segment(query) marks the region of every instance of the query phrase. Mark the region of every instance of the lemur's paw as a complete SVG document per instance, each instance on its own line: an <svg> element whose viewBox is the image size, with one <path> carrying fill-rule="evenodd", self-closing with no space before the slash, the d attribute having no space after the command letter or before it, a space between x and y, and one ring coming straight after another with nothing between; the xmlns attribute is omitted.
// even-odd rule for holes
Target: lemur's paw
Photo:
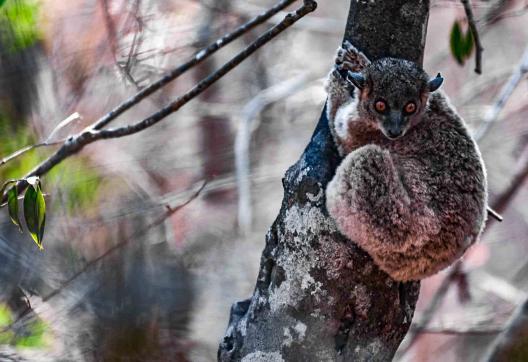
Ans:
<svg viewBox="0 0 528 362"><path fill-rule="evenodd" d="M336 80L341 82L345 82L346 80L348 71L344 69L340 66L339 65L335 65L330 74L330 76Z"/></svg>
<svg viewBox="0 0 528 362"><path fill-rule="evenodd" d="M330 72L325 84L325 88L328 93L340 93L344 90L345 92L349 92L353 89L353 85L347 80L348 70L344 69L336 64Z"/></svg>
<svg viewBox="0 0 528 362"><path fill-rule="evenodd" d="M359 53L359 52L350 42L346 41L342 46L338 48L336 56L336 64L340 64L346 61L350 62L354 60L355 56L354 55Z"/></svg>
<svg viewBox="0 0 528 362"><path fill-rule="evenodd" d="M350 42L346 41L342 46L343 47L338 48L335 60L335 64L342 69L346 69L347 71L351 71L356 72L360 71L370 63L370 62L363 53L353 46Z"/></svg>

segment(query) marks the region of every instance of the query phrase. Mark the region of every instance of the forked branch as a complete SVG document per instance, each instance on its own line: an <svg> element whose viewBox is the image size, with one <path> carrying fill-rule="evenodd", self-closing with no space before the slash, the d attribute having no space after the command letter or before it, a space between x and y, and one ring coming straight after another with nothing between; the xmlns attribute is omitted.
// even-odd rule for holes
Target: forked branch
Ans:
<svg viewBox="0 0 528 362"><path fill-rule="evenodd" d="M70 137L55 153L41 163L17 183L18 194L22 192L29 186L25 179L32 176L42 176L65 159L77 153L87 145L102 139L117 138L137 133L152 126L178 110L240 64L251 55L302 18L316 9L317 3L312 0L304 0L303 5L293 12L286 15L284 19L264 33L248 46L220 68L201 81L186 93L179 97L168 105L155 113L144 119L128 126L110 129L103 129L108 123L140 101L210 55L228 42L233 40L253 27L262 22L292 2L284 0L265 13L258 16L230 34L201 51L190 61L177 68L159 81L144 89L78 134ZM5 202L6 195L1 201Z"/></svg>

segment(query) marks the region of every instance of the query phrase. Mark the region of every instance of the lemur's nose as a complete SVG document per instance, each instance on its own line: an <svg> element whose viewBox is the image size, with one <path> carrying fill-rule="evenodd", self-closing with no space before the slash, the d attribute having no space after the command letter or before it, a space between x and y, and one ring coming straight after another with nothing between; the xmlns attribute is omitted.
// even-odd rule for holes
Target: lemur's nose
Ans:
<svg viewBox="0 0 528 362"><path fill-rule="evenodd" d="M388 136L393 139L398 137L402 134L401 130L392 129L388 129L387 132Z"/></svg>

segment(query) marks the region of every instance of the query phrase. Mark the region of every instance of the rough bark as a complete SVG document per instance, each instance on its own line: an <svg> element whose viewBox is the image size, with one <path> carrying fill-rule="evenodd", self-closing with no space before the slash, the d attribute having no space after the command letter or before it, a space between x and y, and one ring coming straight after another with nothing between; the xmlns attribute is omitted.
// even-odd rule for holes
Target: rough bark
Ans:
<svg viewBox="0 0 528 362"><path fill-rule="evenodd" d="M313 136L299 161L288 170L283 180L284 196L281 211L266 237L266 246L262 254L260 270L253 297L233 305L226 335L220 345L218 356L220 361L390 361L410 325L419 291L419 283L398 283L378 269L369 256L338 232L325 207L325 189L341 160L338 155L328 127L324 110ZM384 56L394 56L422 62L429 8L429 2L425 0L358 1L352 0L344 37L373 59Z"/></svg>

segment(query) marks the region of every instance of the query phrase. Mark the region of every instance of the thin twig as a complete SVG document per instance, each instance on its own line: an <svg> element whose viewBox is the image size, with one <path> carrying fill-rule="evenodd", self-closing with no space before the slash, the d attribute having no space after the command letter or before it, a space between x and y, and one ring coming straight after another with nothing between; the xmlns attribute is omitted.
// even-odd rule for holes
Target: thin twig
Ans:
<svg viewBox="0 0 528 362"><path fill-rule="evenodd" d="M91 136L88 136L89 139L93 137L97 139L117 138L126 136L137 133L155 124L167 116L175 112L192 99L199 95L221 78L241 63L256 51L310 12L315 11L315 2L305 1L305 4L294 12L289 14L279 23L263 34L248 46L220 68L198 83L193 88L159 111L144 119L131 125L112 129L103 129L95 132L91 131Z"/></svg>
<svg viewBox="0 0 528 362"><path fill-rule="evenodd" d="M61 144L65 142L67 138L55 141L50 141L56 133L74 121L82 119L79 113L75 112L59 123L51 132L46 139L46 140L40 143L32 145L29 145L18 150L5 157L0 160L0 167L4 165L10 161L36 148L52 146Z"/></svg>
<svg viewBox="0 0 528 362"><path fill-rule="evenodd" d="M492 217L491 218L499 222L501 222L503 221L503 217L495 210L488 206L487 209L488 215Z"/></svg>
<svg viewBox="0 0 528 362"><path fill-rule="evenodd" d="M503 212L528 178L528 145L524 150L519 159L517 163L516 169L508 187L500 194L494 202L494 209L499 212Z"/></svg>
<svg viewBox="0 0 528 362"><path fill-rule="evenodd" d="M67 139L63 139L61 140L50 142L45 142L27 146L14 152L11 154L5 157L0 160L0 166L2 166L14 159L32 150L43 147L47 147L57 145L64 143Z"/></svg>
<svg viewBox="0 0 528 362"><path fill-rule="evenodd" d="M104 22L107 32L111 55L112 55L113 61L119 72L131 83L138 89L140 89L139 85L130 73L129 64L131 53L134 50L137 33L137 31L134 35L132 45L130 49L129 57L127 62L123 67L118 60L118 54L119 50L116 27L109 11L108 4L108 0L99 0L102 9Z"/></svg>
<svg viewBox="0 0 528 362"><path fill-rule="evenodd" d="M108 42L110 46L110 51L113 58L115 64L117 65L117 56L118 50L117 33L116 28L111 15L109 11L108 4L108 0L99 0L103 14L103 17L108 37Z"/></svg>
<svg viewBox="0 0 528 362"><path fill-rule="evenodd" d="M486 114L480 126L475 133L474 137L477 141L483 138L490 128L493 123L496 122L500 113L505 106L510 97L524 76L528 71L528 45L524 52L520 62L511 75L508 81L505 83L491 109Z"/></svg>
<svg viewBox="0 0 528 362"><path fill-rule="evenodd" d="M296 0L283 0L268 10L245 23L232 32L223 36L208 46L198 52L192 59L172 70L159 80L146 87L109 112L104 116L94 123L93 129L98 130L104 127L124 112L140 102L144 99L181 75L192 67L202 62L217 51L264 22L294 2Z"/></svg>
<svg viewBox="0 0 528 362"><path fill-rule="evenodd" d="M87 263L57 288L42 298L42 302L46 302L60 294L84 273L98 264L116 251L126 246L133 240L137 240L153 228L158 226L177 212L188 205L199 197L207 184L207 181L204 181L198 190L193 193L185 202L175 207L171 207L169 204L165 205L165 212L158 218L149 224L144 228L138 232L113 246L99 256ZM31 307L29 306L23 310L12 323L0 330L0 335L10 330L18 322L31 312Z"/></svg>
<svg viewBox="0 0 528 362"><path fill-rule="evenodd" d="M482 74L482 53L484 49L481 43L480 36L477 29L473 12L470 0L461 0L462 4L463 4L469 26L476 45L475 60L476 61L475 72L478 74Z"/></svg>
<svg viewBox="0 0 528 362"><path fill-rule="evenodd" d="M259 37L252 43L220 68L201 81L190 90L162 109L141 121L127 126L111 129L97 129L98 125L109 123L98 121L94 124L75 136L70 137L55 153L41 163L29 173L16 185L19 193L23 192L28 185L25 179L32 176L42 176L65 159L77 153L87 145L101 139L118 138L137 133L146 129L154 125L169 115L177 111L184 105L204 91L260 48L269 42L296 22L316 9L317 3L311 0L304 0L304 4L294 12L290 13L278 24L267 31ZM122 104L128 104L128 101Z"/></svg>

